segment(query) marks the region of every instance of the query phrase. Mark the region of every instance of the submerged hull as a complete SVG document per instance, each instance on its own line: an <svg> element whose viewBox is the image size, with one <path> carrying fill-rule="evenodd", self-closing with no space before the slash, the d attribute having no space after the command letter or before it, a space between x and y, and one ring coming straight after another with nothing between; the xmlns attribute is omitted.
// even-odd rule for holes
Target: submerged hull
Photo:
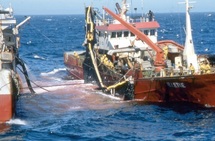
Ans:
<svg viewBox="0 0 215 141"><path fill-rule="evenodd" d="M131 90L133 94L129 94L128 89L128 85L120 87L120 86L114 89L115 93L111 91L106 92L107 94L111 94L117 97L128 99L143 100L141 101L150 102L186 102L198 104L205 106L210 106L215 107L215 94L213 93L215 90L214 84L215 84L215 73L199 75L189 75L169 77L150 77L144 78L140 72L129 72L127 78L131 74L136 74L134 81L133 81ZM73 62L79 62L81 60L77 58L72 54L68 55L67 53L67 62L65 62L70 71L70 75L79 79L84 79L82 66L77 65ZM104 67L99 67L102 78L103 83L107 86L113 85L122 77L116 74L110 73L106 73L109 72L104 70L103 71ZM125 98L125 95L129 96L129 98ZM78 73L80 76L76 77Z"/></svg>
<svg viewBox="0 0 215 141"><path fill-rule="evenodd" d="M64 54L64 63L67 68L67 70L71 76L73 80L74 79L82 79L84 78L83 74L83 70L82 66L83 62L83 58L79 56L80 57L75 56L73 52L67 52L65 53Z"/></svg>
<svg viewBox="0 0 215 141"><path fill-rule="evenodd" d="M118 11L122 13L118 15L104 7L103 9L114 18L113 22L106 23L104 18L101 23L96 20L101 17L95 15L99 14L91 7L86 7L85 19L86 23L86 33L84 45L87 49L82 62L81 56L76 54L67 54L64 56L66 65L71 75L75 78L82 79L86 82L96 81L99 87L106 93L127 100L140 100L146 102L158 103L165 102L187 102L204 106L215 107L215 94L212 93L215 91L215 71L209 64L208 57L204 56L197 56L194 52L190 26L186 26L187 33L186 34L188 43L187 41L184 47L170 40L157 41L157 30L158 26L155 25L152 13L149 13L149 21L136 22L135 24L130 22L126 17L126 1L123 1L122 5L123 9ZM189 9L186 9L187 25L190 25ZM188 1L186 1L186 8L188 8Z"/></svg>
<svg viewBox="0 0 215 141"><path fill-rule="evenodd" d="M0 73L0 82L1 86L0 93L0 123L3 122L9 121L14 116L16 100L17 100L18 92L13 79L12 80L12 75L11 71L7 70L1 70Z"/></svg>

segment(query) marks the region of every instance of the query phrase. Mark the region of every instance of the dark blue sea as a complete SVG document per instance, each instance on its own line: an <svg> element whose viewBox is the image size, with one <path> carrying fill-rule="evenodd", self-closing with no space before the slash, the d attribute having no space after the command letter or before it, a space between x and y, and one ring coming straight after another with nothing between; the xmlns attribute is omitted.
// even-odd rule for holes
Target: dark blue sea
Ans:
<svg viewBox="0 0 215 141"><path fill-rule="evenodd" d="M23 76L24 89L17 102L16 115L13 119L5 124L0 124L0 141L71 141L75 140L86 141L148 141L206 141L215 140L215 109L207 107L201 108L195 105L179 104L148 104L143 102L133 101L126 102L112 97L107 97L100 91L95 89L95 86L91 84L84 84L82 80L70 80L64 65L63 56L65 51L83 50L82 44L84 40L84 15L79 15L37 16L33 15L29 23L25 24L20 30L21 41L20 56L25 62L29 75L34 87L36 94L30 94L26 86L25 81ZM191 15L194 41L197 54L215 54L215 13L192 13ZM159 40L166 39L170 39L175 40L181 44L184 44L184 37L185 17L184 13L170 14L156 14L155 17L160 24L159 33ZM25 16L16 16L19 22L23 20Z"/></svg>

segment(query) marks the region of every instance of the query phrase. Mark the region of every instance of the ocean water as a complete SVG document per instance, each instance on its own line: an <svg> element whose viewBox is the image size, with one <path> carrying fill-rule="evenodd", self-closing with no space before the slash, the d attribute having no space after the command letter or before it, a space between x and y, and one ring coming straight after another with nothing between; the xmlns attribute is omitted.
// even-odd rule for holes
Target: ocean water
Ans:
<svg viewBox="0 0 215 141"><path fill-rule="evenodd" d="M140 140L165 141L196 141L215 140L215 112L214 108L201 108L194 105L188 105L183 103L173 104L149 104L137 101L122 101L116 98L106 96L93 85L89 84L84 84L82 80L70 80L63 62L63 53L66 51L83 50L82 44L84 40L84 15L65 15L49 16L33 16L29 23L22 27L20 31L21 39L20 57L25 61L36 94L30 94L23 78L23 91L17 102L17 107L16 116L10 121L5 124L0 124L0 141L38 141L42 140L51 141L70 141L74 140L89 141L93 140L112 141L129 140L136 141ZM215 13L211 13L211 17L208 13L191 13L193 32L193 37L197 54L214 54L215 38ZM159 35L159 40L166 39L170 39L175 40L181 44L184 44L184 31L185 15L181 13L179 14L155 14L156 20L160 22ZM25 16L16 16L20 22Z"/></svg>

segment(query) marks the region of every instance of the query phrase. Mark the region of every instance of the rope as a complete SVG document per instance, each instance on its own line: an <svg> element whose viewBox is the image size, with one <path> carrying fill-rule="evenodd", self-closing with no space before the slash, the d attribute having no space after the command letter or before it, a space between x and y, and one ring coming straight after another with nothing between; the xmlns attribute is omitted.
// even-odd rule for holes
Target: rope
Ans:
<svg viewBox="0 0 215 141"><path fill-rule="evenodd" d="M39 30L34 26L32 24L28 24L35 29L37 32L38 30L38 34L39 33L51 42L53 43L55 42L51 40L51 39L41 32L39 31L41 30Z"/></svg>
<svg viewBox="0 0 215 141"><path fill-rule="evenodd" d="M44 85L39 87L38 86L34 86L31 88L37 88L46 87L50 87L63 86L70 86L79 85L77 84L59 84L55 85L50 85L52 86L48 85ZM22 87L22 89L28 89L28 87ZM50 91L49 90L49 92L50 92Z"/></svg>
<svg viewBox="0 0 215 141"><path fill-rule="evenodd" d="M30 82L31 82L38 87L48 92L50 92L50 91L40 86L33 81L26 75L24 73L19 67L17 67L22 73L26 78L28 78Z"/></svg>
<svg viewBox="0 0 215 141"><path fill-rule="evenodd" d="M14 81L15 86L17 90L17 94L20 94L20 87L18 77L17 79L16 74L13 70L11 75L12 77L13 82Z"/></svg>
<svg viewBox="0 0 215 141"><path fill-rule="evenodd" d="M11 81L7 83L0 87L0 91L3 87L5 87L11 83Z"/></svg>
<svg viewBox="0 0 215 141"><path fill-rule="evenodd" d="M19 85L15 75L13 71L11 71L11 78L15 84L16 87L18 92L16 93L19 94ZM13 82L10 80L9 82L0 87L0 90L8 85L9 85Z"/></svg>

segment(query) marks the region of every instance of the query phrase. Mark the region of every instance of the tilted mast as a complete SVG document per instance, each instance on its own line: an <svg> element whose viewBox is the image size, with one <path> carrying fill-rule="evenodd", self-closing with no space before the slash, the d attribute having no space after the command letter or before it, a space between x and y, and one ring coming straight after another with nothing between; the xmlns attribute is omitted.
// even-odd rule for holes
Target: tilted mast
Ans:
<svg viewBox="0 0 215 141"><path fill-rule="evenodd" d="M198 70L198 67L197 56L195 52L193 40L192 35L191 21L190 16L190 9L193 7L189 6L189 0L187 0L185 1L186 7L186 34L185 47L183 53L183 59L185 62L187 66L189 66L191 62L195 68L195 70Z"/></svg>

